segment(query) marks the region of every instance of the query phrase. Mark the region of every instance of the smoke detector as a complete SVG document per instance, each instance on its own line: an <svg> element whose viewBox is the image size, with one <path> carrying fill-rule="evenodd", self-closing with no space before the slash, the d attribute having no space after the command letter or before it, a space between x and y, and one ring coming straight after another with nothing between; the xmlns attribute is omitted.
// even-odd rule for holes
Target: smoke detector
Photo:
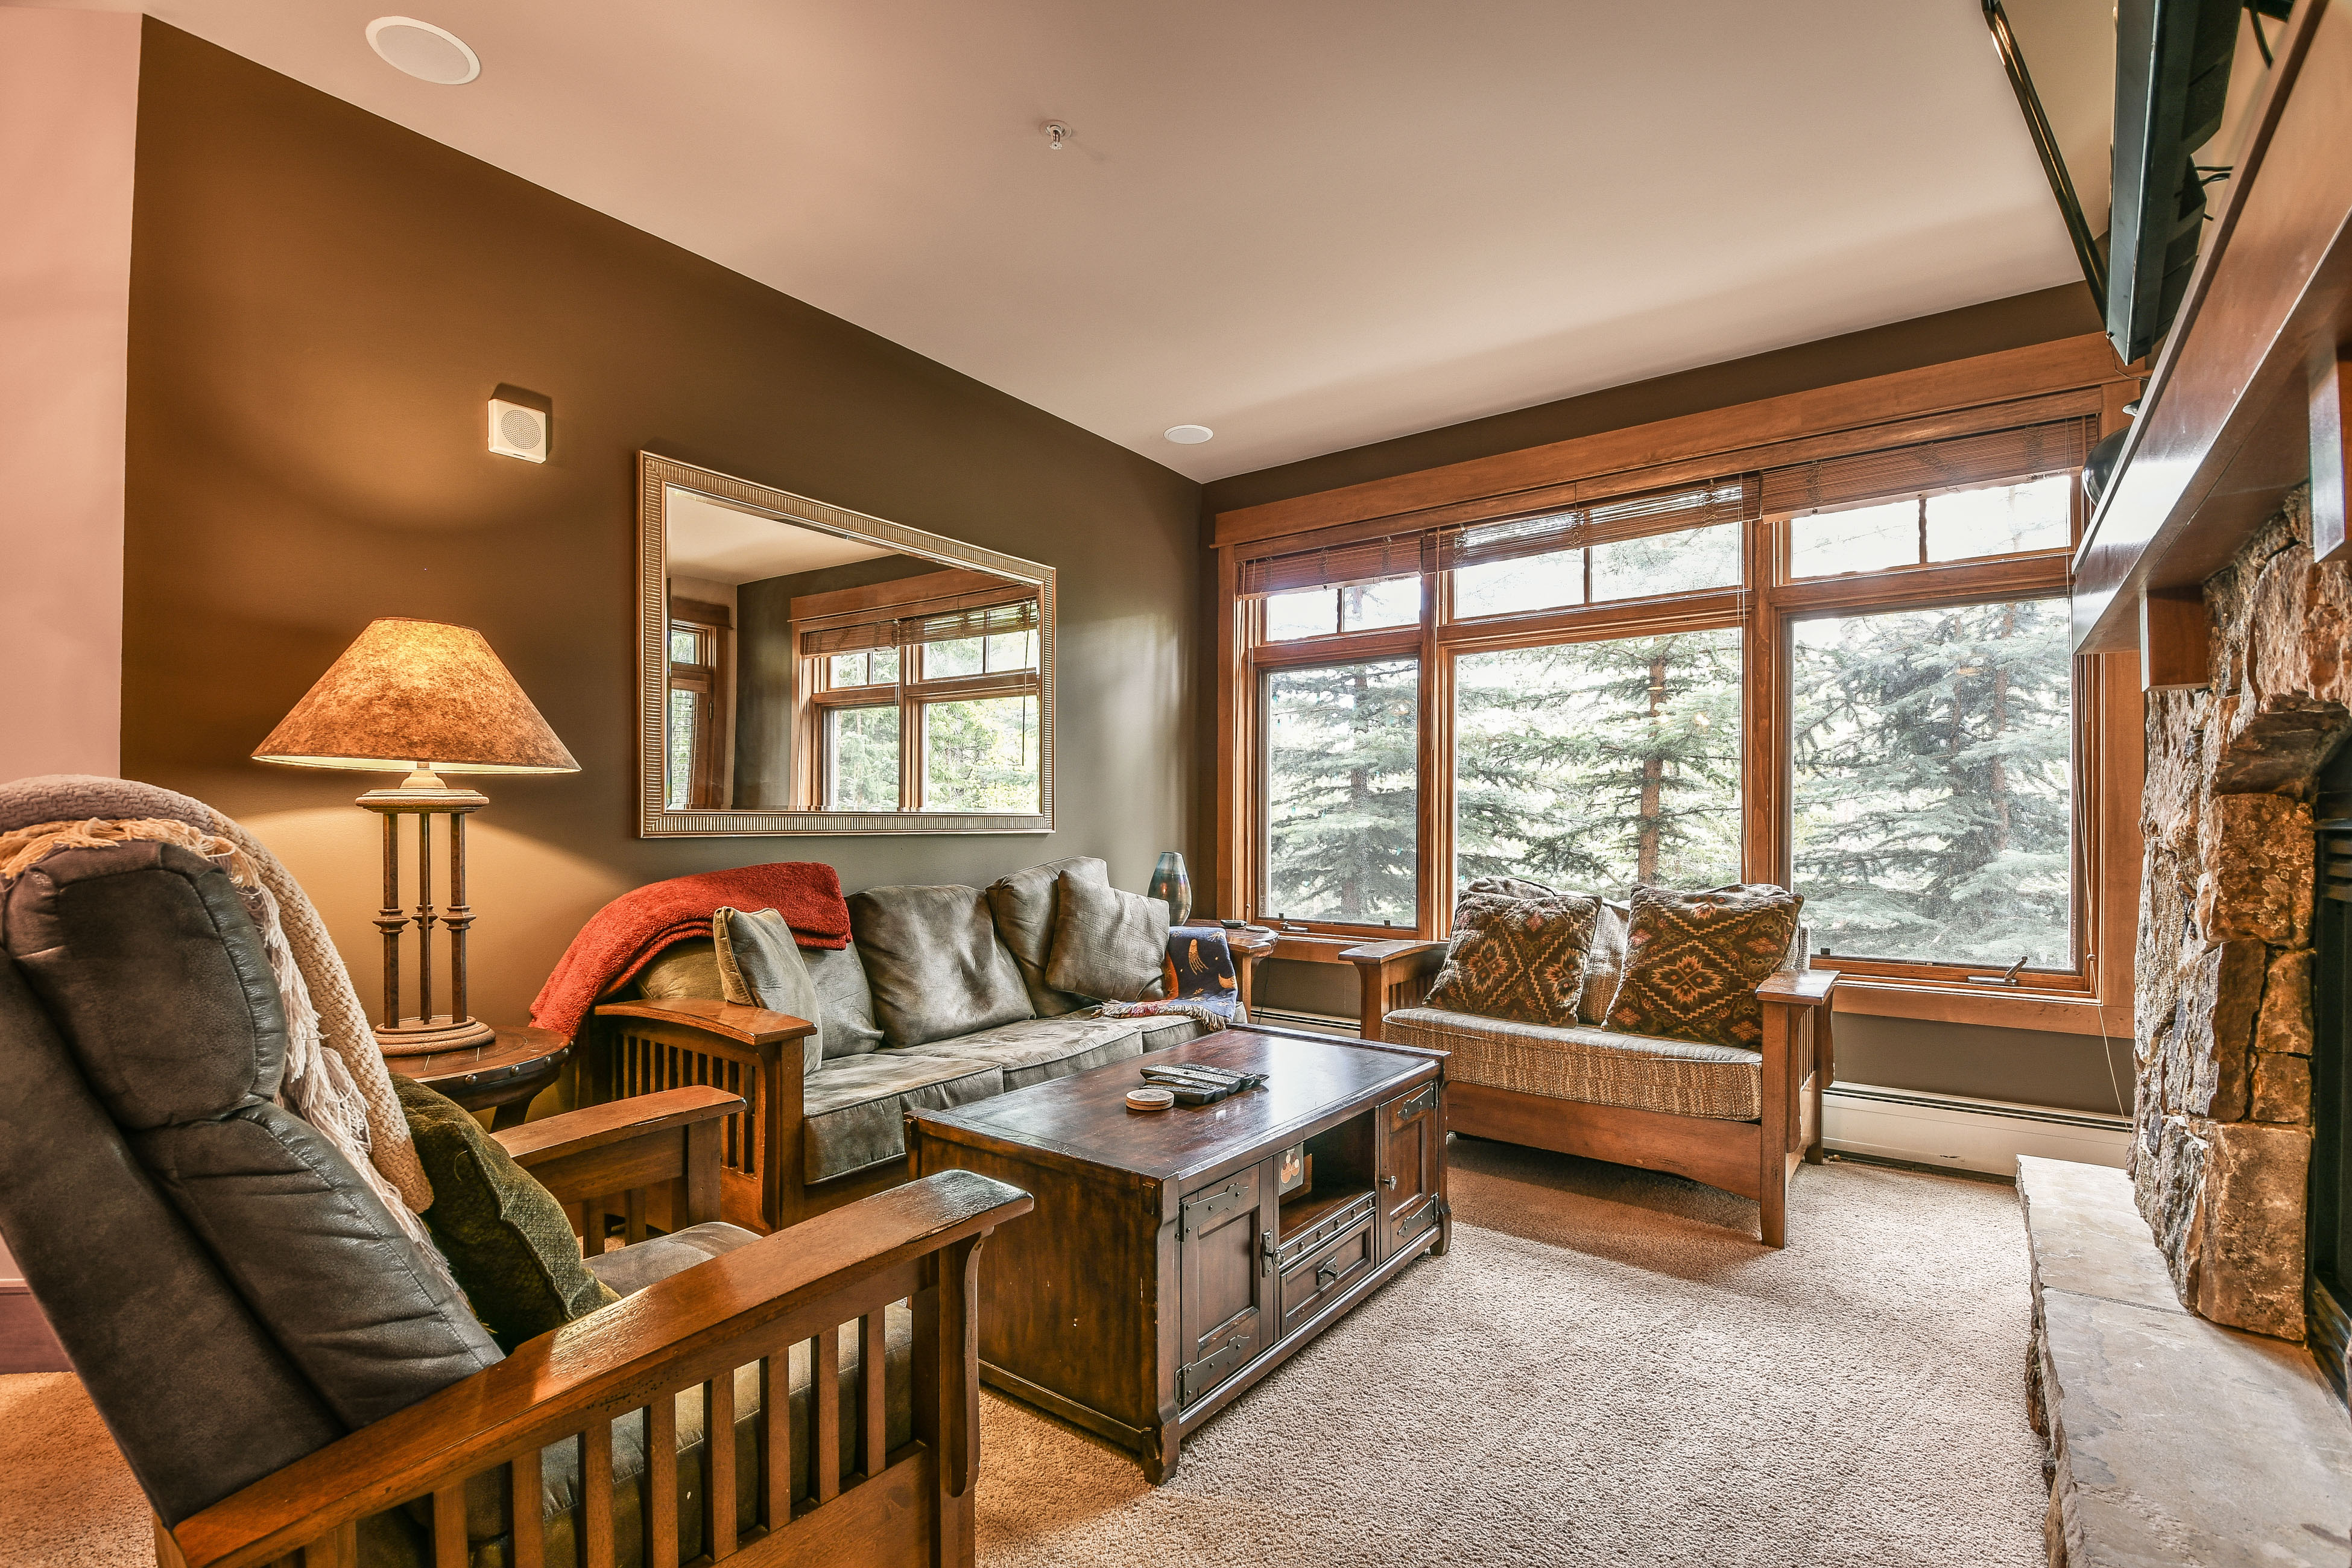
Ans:
<svg viewBox="0 0 2352 1568"><path fill-rule="evenodd" d="M1202 444L1213 438L1213 432L1209 426L1194 424L1180 424L1170 427L1163 432L1164 438L1172 443L1186 445Z"/></svg>

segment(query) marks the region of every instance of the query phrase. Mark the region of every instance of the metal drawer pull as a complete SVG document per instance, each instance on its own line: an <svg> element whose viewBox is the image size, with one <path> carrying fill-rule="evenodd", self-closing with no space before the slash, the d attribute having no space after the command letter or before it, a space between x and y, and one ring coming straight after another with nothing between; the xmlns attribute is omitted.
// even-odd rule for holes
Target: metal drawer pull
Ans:
<svg viewBox="0 0 2352 1568"><path fill-rule="evenodd" d="M1399 1186L1399 1177L1392 1173L1383 1176L1382 1184L1385 1189L1393 1191Z"/></svg>
<svg viewBox="0 0 2352 1568"><path fill-rule="evenodd" d="M1318 1292L1328 1290L1340 1278L1340 1271L1332 1261L1327 1260L1318 1266L1316 1276Z"/></svg>

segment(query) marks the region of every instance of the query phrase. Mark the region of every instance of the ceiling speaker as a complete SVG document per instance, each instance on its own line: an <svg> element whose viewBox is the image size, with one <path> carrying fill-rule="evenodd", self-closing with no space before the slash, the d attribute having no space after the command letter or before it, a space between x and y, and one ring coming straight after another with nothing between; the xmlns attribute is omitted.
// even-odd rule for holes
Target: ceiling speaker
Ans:
<svg viewBox="0 0 2352 1568"><path fill-rule="evenodd" d="M383 59L408 75L438 85L462 85L475 80L480 74L480 61L469 46L452 33L435 25L403 16L384 16L371 22L365 30L368 42Z"/></svg>
<svg viewBox="0 0 2352 1568"><path fill-rule="evenodd" d="M493 453L543 464L548 453L550 416L544 412L494 398L488 405L488 449Z"/></svg>

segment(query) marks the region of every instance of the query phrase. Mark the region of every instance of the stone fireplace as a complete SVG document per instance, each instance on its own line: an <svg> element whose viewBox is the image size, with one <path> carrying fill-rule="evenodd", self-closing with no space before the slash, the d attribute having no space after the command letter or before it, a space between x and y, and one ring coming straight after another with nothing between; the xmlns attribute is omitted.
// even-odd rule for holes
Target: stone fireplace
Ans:
<svg viewBox="0 0 2352 1568"><path fill-rule="evenodd" d="M2307 489L2297 491L2203 589L2212 637L2210 687L2149 694L2144 873L2136 973L2137 1090L2133 1187L2183 1305L2214 1322L2294 1341L2305 1335L2307 1191L2313 1140L2314 807L2319 773L2352 723L2352 568L2312 562Z"/></svg>

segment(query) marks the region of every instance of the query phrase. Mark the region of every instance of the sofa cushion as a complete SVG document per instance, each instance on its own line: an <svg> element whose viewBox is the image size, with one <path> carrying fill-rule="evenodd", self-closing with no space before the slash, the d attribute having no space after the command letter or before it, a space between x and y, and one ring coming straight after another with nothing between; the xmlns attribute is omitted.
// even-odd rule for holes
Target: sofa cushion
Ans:
<svg viewBox="0 0 2352 1568"><path fill-rule="evenodd" d="M1563 894L1527 899L1500 893L1470 893L1458 900L1447 955L1427 998L1428 1005L1451 1011L1555 1026L1574 1024L1584 982L1586 959L1601 900L1589 895Z"/></svg>
<svg viewBox="0 0 2352 1568"><path fill-rule="evenodd" d="M341 1153L310 1125L276 1104L287 1033L280 997L258 934L225 871L184 848L151 840L55 852L15 879L6 895L5 942L136 1159L336 1416L355 1428L394 1412L501 1359L491 1338Z"/></svg>
<svg viewBox="0 0 2352 1568"><path fill-rule="evenodd" d="M1012 955L997 938L986 895L970 886L888 886L859 892L849 899L853 931L872 992L875 1014L888 1045L901 1048L960 1036L1034 1016Z"/></svg>
<svg viewBox="0 0 2352 1568"><path fill-rule="evenodd" d="M1066 1016L1055 1018L1025 1020L948 1041L933 1042L919 1049L921 1056L992 1064L1003 1068L1007 1091L1137 1057L1150 1047L1138 1020Z"/></svg>
<svg viewBox="0 0 2352 1568"><path fill-rule="evenodd" d="M1608 1015L1608 1028L1623 1032L1756 1049L1762 1040L1762 1006L1754 994L1757 985L1786 963L1794 939L1802 898L1769 884L1741 884L1701 892L1638 886L1633 890L1625 969Z"/></svg>
<svg viewBox="0 0 2352 1568"><path fill-rule="evenodd" d="M750 912L723 906L713 911L712 931L725 1001L758 1007L818 1025L816 1031L803 1037L803 1073L815 1071L824 1058L822 1008L816 987L788 924L775 909Z"/></svg>
<svg viewBox="0 0 2352 1568"><path fill-rule="evenodd" d="M1105 1000L1133 1002L1161 994L1171 910L1165 900L1130 893L1067 871L1060 879L1060 910L1046 971L1046 981L1057 989Z"/></svg>
<svg viewBox="0 0 2352 1568"><path fill-rule="evenodd" d="M724 999L725 990L713 938L694 938L673 944L646 966L635 979L635 995L646 1000Z"/></svg>
<svg viewBox="0 0 2352 1568"><path fill-rule="evenodd" d="M876 1020L873 998L862 960L854 939L841 949L799 949L799 954L815 985L821 1015L822 1055L829 1058L870 1053L883 1043L883 1035Z"/></svg>
<svg viewBox="0 0 2352 1568"><path fill-rule="evenodd" d="M828 1061L804 1082L804 1173L807 1182L820 1182L905 1156L904 1117L908 1110L945 1109L1001 1094L1005 1089L1003 1068L992 1063L887 1049Z"/></svg>
<svg viewBox="0 0 2352 1568"><path fill-rule="evenodd" d="M1556 1027L1423 1008L1391 1012L1383 1021L1383 1036L1395 1043L1451 1052L1446 1069L1449 1081L1481 1085L1554 1099L1726 1121L1752 1121L1760 1117L1761 1057L1759 1051L1675 1039L1631 1035L1581 1026Z"/></svg>
<svg viewBox="0 0 2352 1568"><path fill-rule="evenodd" d="M475 1115L428 1087L394 1073L392 1081L435 1195L423 1217L479 1320L506 1351L620 1299L589 1270L562 1207L484 1131Z"/></svg>
<svg viewBox="0 0 2352 1568"><path fill-rule="evenodd" d="M1058 1016L1087 1006L1092 998L1055 989L1045 978L1059 910L1058 879L1065 872L1108 887L1108 865L1100 858L1079 857L1051 861L1013 873L989 887L987 895L998 934L1017 965L1036 1017Z"/></svg>
<svg viewBox="0 0 2352 1568"><path fill-rule="evenodd" d="M619 1299L635 1293L657 1281L760 1239L756 1233L725 1222L711 1220L583 1259L584 1267Z"/></svg>

